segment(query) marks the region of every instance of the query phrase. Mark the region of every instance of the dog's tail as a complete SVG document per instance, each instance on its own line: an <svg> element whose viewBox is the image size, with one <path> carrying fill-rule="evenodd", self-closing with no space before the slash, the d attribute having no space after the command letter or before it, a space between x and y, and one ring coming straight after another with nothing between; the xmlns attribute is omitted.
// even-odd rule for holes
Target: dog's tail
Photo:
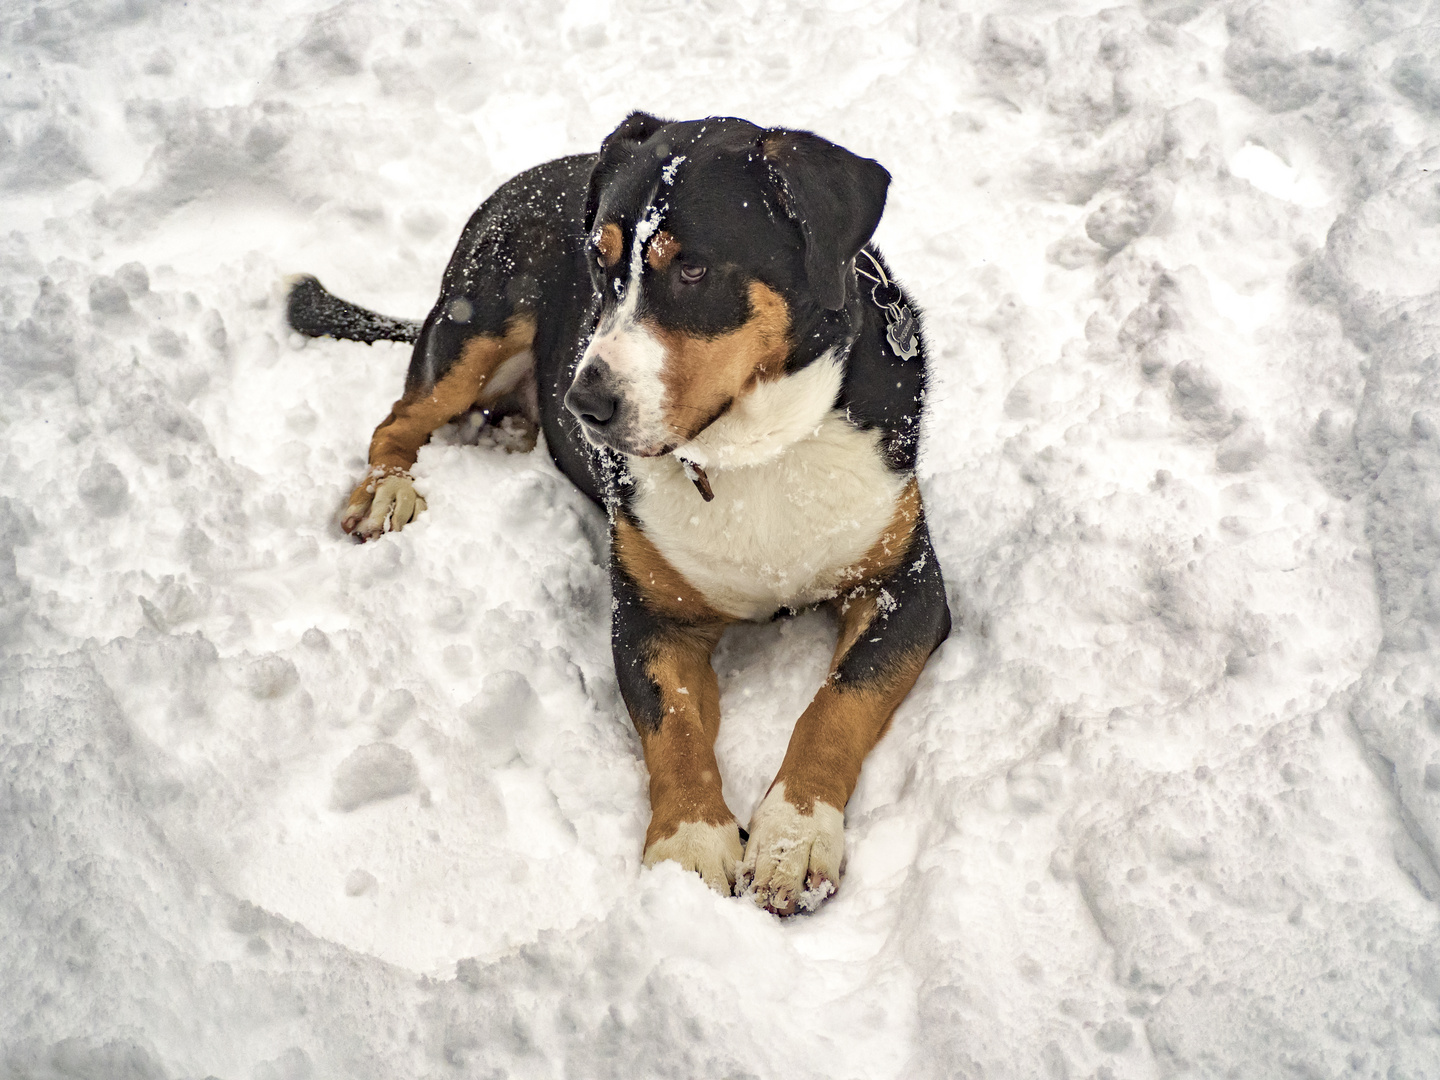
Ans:
<svg viewBox="0 0 1440 1080"><path fill-rule="evenodd" d="M412 343L418 338L421 322L384 316L341 299L328 292L313 275L303 274L292 277L286 304L287 321L293 330L310 337L326 336L369 343L379 340L387 340Z"/></svg>

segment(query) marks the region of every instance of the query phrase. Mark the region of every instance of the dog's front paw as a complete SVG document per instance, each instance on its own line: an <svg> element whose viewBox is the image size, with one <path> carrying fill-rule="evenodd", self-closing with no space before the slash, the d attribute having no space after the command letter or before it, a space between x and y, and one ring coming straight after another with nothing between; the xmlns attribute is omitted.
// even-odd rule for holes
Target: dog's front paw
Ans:
<svg viewBox="0 0 1440 1080"><path fill-rule="evenodd" d="M778 915L790 915L798 911L812 911L837 890L844 851L843 811L816 799L808 814L786 800L784 782L775 784L754 813L736 890L737 894L750 896L756 904Z"/></svg>
<svg viewBox="0 0 1440 1080"><path fill-rule="evenodd" d="M682 822L670 836L648 842L643 858L643 864L647 867L666 860L677 862L684 868L698 873L708 886L725 896L730 896L743 850L737 823L733 821L718 825L696 822Z"/></svg>
<svg viewBox="0 0 1440 1080"><path fill-rule="evenodd" d="M375 538L388 529L398 532L426 508L426 501L415 491L412 479L403 473L396 473L382 477L371 476L355 488L346 507L341 529L364 541Z"/></svg>

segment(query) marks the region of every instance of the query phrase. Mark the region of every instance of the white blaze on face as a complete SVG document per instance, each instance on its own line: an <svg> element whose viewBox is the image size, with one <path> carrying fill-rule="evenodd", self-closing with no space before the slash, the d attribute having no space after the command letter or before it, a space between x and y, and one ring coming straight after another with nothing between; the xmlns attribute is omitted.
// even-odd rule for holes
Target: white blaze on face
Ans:
<svg viewBox="0 0 1440 1080"><path fill-rule="evenodd" d="M622 451L643 454L657 453L673 439L662 407L663 385L660 377L666 356L664 346L639 322L637 316L646 245L659 227L660 214L652 205L637 225L629 262L629 275L619 304L603 317L577 368L576 379L589 367L601 361L610 371L610 387L619 399L616 417L612 422L613 436Z"/></svg>

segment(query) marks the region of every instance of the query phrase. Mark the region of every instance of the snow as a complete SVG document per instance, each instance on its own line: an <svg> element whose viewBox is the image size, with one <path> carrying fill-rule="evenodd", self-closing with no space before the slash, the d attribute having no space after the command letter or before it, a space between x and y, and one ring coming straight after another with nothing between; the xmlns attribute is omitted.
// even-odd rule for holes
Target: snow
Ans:
<svg viewBox="0 0 1440 1080"><path fill-rule="evenodd" d="M0 16L0 499L0 1074L19 1077L1059 1077L1440 1076L1440 10L1427 0L1160 0L1123 4L912 1L673 6L652 0L512 5L90 1L17 6ZM521 167L594 147L633 108L813 129L885 164L896 177L878 243L926 312L934 379L921 468L926 511L958 624L871 758L845 815L848 865L838 893L814 914L782 922L667 865L641 869L645 775L610 667L603 520L545 460L440 437L421 453L416 482L430 509L402 533L356 547L335 520L404 373L406 348L298 340L282 324L284 278L306 270L344 297L400 317L425 313L459 228L483 196ZM718 750L731 808L749 819L828 660L833 625L816 614L732 631L716 653L725 717Z"/></svg>

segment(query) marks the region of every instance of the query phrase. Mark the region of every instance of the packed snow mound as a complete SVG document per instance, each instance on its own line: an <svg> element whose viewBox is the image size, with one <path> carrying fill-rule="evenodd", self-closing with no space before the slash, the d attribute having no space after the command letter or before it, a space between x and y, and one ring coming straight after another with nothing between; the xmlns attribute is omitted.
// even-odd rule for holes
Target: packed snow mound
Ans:
<svg viewBox="0 0 1440 1080"><path fill-rule="evenodd" d="M871 1077L1440 1076L1440 13L1410 0L1335 5L1170 0L1118 6L890 0L876 5L567 5L94 3L1 16L0 191L0 1074L22 1077ZM781 922L669 865L641 869L646 774L611 671L605 521L539 454L508 454L446 429L421 453L415 480L430 509L402 533L354 546L335 520L404 375L406 347L303 340L283 323L286 280L311 271L338 295L403 319L424 315L463 220L495 185L545 158L590 150L632 107L676 117L724 114L815 130L885 164L896 177L877 241L926 312L934 368L920 479L957 626L871 758L846 814L844 879L817 914ZM812 614L732 631L718 649L726 798L742 823L755 811L831 653L833 622Z"/></svg>
<svg viewBox="0 0 1440 1080"><path fill-rule="evenodd" d="M336 769L330 803L334 809L349 812L369 803L407 794L415 789L419 778L418 767L413 756L408 751L388 743L379 742L360 747L347 756Z"/></svg>

